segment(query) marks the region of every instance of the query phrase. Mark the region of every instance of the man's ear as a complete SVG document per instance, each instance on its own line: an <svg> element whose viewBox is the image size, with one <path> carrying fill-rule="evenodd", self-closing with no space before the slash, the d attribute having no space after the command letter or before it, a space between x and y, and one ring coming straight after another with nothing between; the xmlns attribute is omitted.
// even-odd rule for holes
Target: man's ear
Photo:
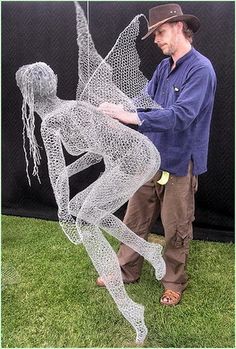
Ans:
<svg viewBox="0 0 236 349"><path fill-rule="evenodd" d="M177 22L176 23L176 28L178 29L178 33L181 33L183 30L183 22L179 21Z"/></svg>

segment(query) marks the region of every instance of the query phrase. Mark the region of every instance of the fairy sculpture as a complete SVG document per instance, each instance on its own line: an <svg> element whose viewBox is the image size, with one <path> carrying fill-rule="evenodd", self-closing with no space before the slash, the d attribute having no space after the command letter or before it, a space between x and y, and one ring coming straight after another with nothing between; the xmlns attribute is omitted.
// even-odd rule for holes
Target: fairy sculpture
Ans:
<svg viewBox="0 0 236 349"><path fill-rule="evenodd" d="M85 16L80 6L75 2L77 18L77 41L79 49L79 78L76 101L61 100L57 95L57 76L47 64L39 62L22 66L16 73L17 84L23 96L22 116L24 128L24 146L27 176L30 182L28 170L28 156L32 157L34 166L33 175L39 177L40 152L34 133L34 111L42 118L41 133L47 156L49 176L58 207L58 216L61 227L71 242L83 244L98 273L103 279L107 288L122 314L136 330L136 342L142 344L147 334L144 318L144 307L134 302L128 295L124 287L116 254L104 236L103 230L129 246L140 254L154 266L156 279L161 279L165 273L165 264L161 254L162 245L147 242L136 235L119 219L114 214L135 192L143 184L153 177L160 165L160 157L158 151L146 137L104 114L99 109L100 104L108 101L119 105L126 110L133 111L140 107L157 107L150 99L145 91L146 79L138 69L139 61L134 42L138 36L140 15L136 17L120 35L116 43L105 59L98 54L89 32ZM104 173L93 183L70 199L69 177L103 160L105 165ZM63 146L68 153L78 157L72 164L66 165ZM129 57L124 63L129 64L129 77L126 76L126 66L120 64L121 55ZM30 150L28 155L26 147L27 137L29 141Z"/></svg>

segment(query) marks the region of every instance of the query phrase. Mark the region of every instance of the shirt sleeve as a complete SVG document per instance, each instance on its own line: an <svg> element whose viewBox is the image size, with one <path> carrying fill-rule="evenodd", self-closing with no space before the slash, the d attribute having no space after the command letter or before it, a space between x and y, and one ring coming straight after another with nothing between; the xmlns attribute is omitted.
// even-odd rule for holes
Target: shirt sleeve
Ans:
<svg viewBox="0 0 236 349"><path fill-rule="evenodd" d="M166 108L153 110L146 112L138 112L138 116L140 120L139 132L164 132L171 129L176 132L181 131L189 127L194 120L199 114L199 112L205 108L208 103L212 103L212 99L214 94L215 82L210 68L204 66L196 69L191 72L182 87L179 96L174 104Z"/></svg>

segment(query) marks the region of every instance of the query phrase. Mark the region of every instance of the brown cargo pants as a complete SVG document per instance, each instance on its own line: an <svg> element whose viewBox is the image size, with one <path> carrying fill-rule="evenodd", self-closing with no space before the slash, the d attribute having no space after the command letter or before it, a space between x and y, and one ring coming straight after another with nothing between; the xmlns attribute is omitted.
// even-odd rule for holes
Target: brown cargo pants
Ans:
<svg viewBox="0 0 236 349"><path fill-rule="evenodd" d="M158 171L154 178L141 187L133 196L129 201L124 219L124 223L134 232L141 237L147 240L148 234L151 230L152 226L160 215L164 229L166 245L163 256L166 262L167 273L161 281L165 289L170 289L174 291L181 292L186 288L187 284L186 264L189 250L189 244L192 237L192 223L194 220L194 212L195 208L194 199L194 195L197 190L197 177L192 175L192 162L190 162L187 176L179 177L171 175L166 185L161 185L157 183L161 176L161 172ZM130 282L136 281L140 276L143 263L143 257L126 245L121 243L118 253L118 257L121 268L123 280Z"/></svg>

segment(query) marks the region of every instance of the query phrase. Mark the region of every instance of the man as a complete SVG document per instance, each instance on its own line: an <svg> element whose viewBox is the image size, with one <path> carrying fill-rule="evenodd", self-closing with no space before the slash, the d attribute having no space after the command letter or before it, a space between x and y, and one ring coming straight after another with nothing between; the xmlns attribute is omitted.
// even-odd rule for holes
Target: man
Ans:
<svg viewBox="0 0 236 349"><path fill-rule="evenodd" d="M207 171L207 159L210 125L216 86L216 76L210 61L191 46L193 33L197 32L200 26L198 18L191 15L183 14L181 7L176 4L166 4L149 9L149 29L143 40L153 34L154 41L166 56L171 56L165 59L158 65L148 86L148 93L164 109L141 110L136 113L130 113L113 104L105 103L99 107L104 112L126 124L134 124L139 125L139 131L148 137L158 149L161 155L161 169L152 180L148 182L139 189L129 201L124 222L130 229L146 240L152 225L160 214L164 229L166 244L164 254L167 269L166 274L161 281L165 289L160 301L163 305L175 305L179 303L183 292L187 285L186 265L189 249L189 244L192 237L192 223L194 219L194 195L197 189L197 176ZM118 252L118 256L124 283L137 282L141 273L143 258L122 243ZM97 284L103 287L103 279L97 278Z"/></svg>

